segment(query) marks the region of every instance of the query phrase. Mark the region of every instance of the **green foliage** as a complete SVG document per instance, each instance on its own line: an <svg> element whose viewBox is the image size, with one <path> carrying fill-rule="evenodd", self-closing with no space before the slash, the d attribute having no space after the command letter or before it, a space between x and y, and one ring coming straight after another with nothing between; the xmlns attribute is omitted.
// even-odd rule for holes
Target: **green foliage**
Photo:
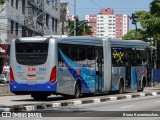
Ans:
<svg viewBox="0 0 160 120"><path fill-rule="evenodd" d="M126 40L133 40L137 39L140 40L147 41L147 38L149 38L148 33L147 35L146 31L144 31L141 29L137 29L137 31L135 30L131 30L126 34L123 36L123 39ZM135 37L136 35L137 33L137 38Z"/></svg>
<svg viewBox="0 0 160 120"><path fill-rule="evenodd" d="M142 40L147 41L147 39L149 39L148 42L151 42L150 39L153 39L152 44L152 46L156 47L155 46L157 42L157 52L156 50L157 54L157 67L160 68L160 0L153 0L150 4L150 10L149 12L145 11L136 11L134 14L139 17L136 20L137 23L138 21L141 25L142 27L141 31L139 28L137 31L137 38ZM135 39L135 35L136 31L134 30L132 30L130 31L122 38L127 40L134 39Z"/></svg>
<svg viewBox="0 0 160 120"><path fill-rule="evenodd" d="M3 4L7 1L5 0L0 0L0 4L4 5Z"/></svg>
<svg viewBox="0 0 160 120"><path fill-rule="evenodd" d="M153 15L160 16L160 0L153 0L150 4L150 13Z"/></svg>
<svg viewBox="0 0 160 120"><path fill-rule="evenodd" d="M145 29L148 33L152 35L152 38L155 33L160 33L160 17L155 15L153 15L149 12L141 11L138 12L136 12L136 13L138 17L138 23L139 21L143 29Z"/></svg>
<svg viewBox="0 0 160 120"><path fill-rule="evenodd" d="M77 36L81 36L84 35L84 29L85 29L85 34L92 34L92 32L91 32L91 26L87 26L86 23L83 23L84 21L77 21L77 24L76 25L78 27L76 28L76 34ZM73 30L74 30L74 21L69 21L69 32L72 37L74 34ZM82 24L83 23L83 24ZM84 25L85 24L85 25Z"/></svg>

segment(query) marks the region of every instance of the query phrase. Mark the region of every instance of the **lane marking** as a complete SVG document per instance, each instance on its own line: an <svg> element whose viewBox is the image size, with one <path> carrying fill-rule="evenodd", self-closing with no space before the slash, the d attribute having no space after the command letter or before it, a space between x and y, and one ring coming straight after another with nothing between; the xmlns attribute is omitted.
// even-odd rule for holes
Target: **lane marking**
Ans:
<svg viewBox="0 0 160 120"><path fill-rule="evenodd" d="M128 106L119 107L123 109L124 108L134 107L136 105L132 105Z"/></svg>

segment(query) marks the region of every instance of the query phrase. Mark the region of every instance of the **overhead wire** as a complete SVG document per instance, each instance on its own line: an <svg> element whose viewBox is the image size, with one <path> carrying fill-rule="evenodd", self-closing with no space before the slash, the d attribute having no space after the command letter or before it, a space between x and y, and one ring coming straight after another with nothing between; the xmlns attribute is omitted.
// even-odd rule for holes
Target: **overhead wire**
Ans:
<svg viewBox="0 0 160 120"><path fill-rule="evenodd" d="M96 1L90 0L93 4L99 8L103 9L104 8L95 2Z"/></svg>

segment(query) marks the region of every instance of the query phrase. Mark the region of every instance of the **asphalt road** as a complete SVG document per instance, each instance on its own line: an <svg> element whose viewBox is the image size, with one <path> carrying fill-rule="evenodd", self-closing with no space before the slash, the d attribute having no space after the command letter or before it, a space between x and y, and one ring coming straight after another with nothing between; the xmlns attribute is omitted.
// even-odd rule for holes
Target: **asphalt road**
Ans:
<svg viewBox="0 0 160 120"><path fill-rule="evenodd" d="M52 102L52 103L57 101L61 102L60 101L68 100L67 99L59 95L58 96L54 95L50 96L49 97L47 100L43 101L37 101L33 99L30 95L15 95L11 96L0 96L0 106L9 106L18 105L33 104L39 104ZM153 89L153 88L151 89L149 88L144 91L149 92L155 92L160 91L160 89ZM109 94L107 94L105 95L113 97L117 95L119 94L107 95ZM96 97L96 96L98 97L102 95L96 95L91 97ZM127 94L126 92L125 94ZM129 92L128 94L130 94Z"/></svg>
<svg viewBox="0 0 160 120"><path fill-rule="evenodd" d="M91 104L82 104L78 106L69 106L57 108L48 109L36 111L28 112L31 113L38 113L42 114L42 118L23 118L25 120L25 119L28 120L53 120L82 120L80 119L87 120L160 120L160 117L146 117L145 115L158 115L160 116L160 97L159 95L157 96L149 96L136 98L130 99L126 99L113 101L109 101L101 103L95 104L97 103ZM22 118L0 118L3 120L13 120L22 119ZM26 102L26 100L30 101L32 99L27 97L29 96L23 96L24 101ZM14 98L14 99L17 103L19 99ZM59 96L57 96L57 99L63 99ZM137 117L138 115L142 115L144 117ZM39 102L37 101L36 101L34 102Z"/></svg>
<svg viewBox="0 0 160 120"><path fill-rule="evenodd" d="M52 102L56 101L65 100L65 98L59 95L59 96L54 95L50 96L47 100L43 101L37 101L33 99L30 95L15 95L13 96L1 96L0 99L0 106L11 106L16 105L31 104L38 104Z"/></svg>
<svg viewBox="0 0 160 120"><path fill-rule="evenodd" d="M102 103L96 104L89 104L76 106L64 107L51 109L47 109L42 111L37 111L43 114L41 115L44 117L58 117L58 119L59 120L65 120L63 119L72 120L80 120L78 119L88 120L92 119L93 120L113 120L122 120L144 120L142 119L149 120L160 120L160 101L160 96L156 96L152 97L148 96L149 97L129 99L116 101L110 101ZM159 116L159 117L146 117L146 115L158 116L157 115ZM51 118L56 120L57 118ZM139 117L140 115L144 117Z"/></svg>

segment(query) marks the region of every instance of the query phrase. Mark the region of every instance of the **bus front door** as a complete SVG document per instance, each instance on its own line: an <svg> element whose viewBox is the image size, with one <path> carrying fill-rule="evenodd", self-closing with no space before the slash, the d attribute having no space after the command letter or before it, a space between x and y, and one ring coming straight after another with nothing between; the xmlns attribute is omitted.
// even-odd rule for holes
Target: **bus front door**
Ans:
<svg viewBox="0 0 160 120"><path fill-rule="evenodd" d="M97 49L99 50L96 50L96 85L95 83L96 87L95 85L95 91L98 92L102 92L102 80L103 82L102 77L102 72L103 58L103 51L101 49Z"/></svg>

